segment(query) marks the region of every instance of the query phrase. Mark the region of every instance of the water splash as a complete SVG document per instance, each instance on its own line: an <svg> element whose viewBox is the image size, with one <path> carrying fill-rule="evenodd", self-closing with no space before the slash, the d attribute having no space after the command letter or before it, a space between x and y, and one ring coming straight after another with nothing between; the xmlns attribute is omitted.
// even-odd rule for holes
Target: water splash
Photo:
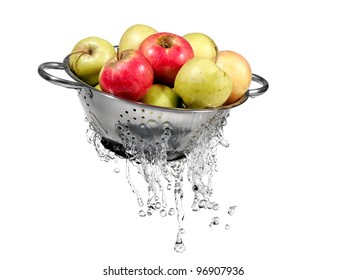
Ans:
<svg viewBox="0 0 347 280"><path fill-rule="evenodd" d="M201 209L211 209L216 211L220 208L218 203L212 201L213 188L212 187L212 179L214 174L217 170L217 150L218 146L229 147L228 143L223 137L223 128L226 124L226 120L229 113L226 111L219 111L207 122L200 127L192 138L187 147L184 158L173 161L168 161L167 153L169 149L169 141L174 127L169 123L162 123L162 132L159 137L153 136L152 141L146 141L142 139L129 128L128 124L118 123L116 127L117 132L121 140L121 144L124 148L126 163L126 177L132 191L135 195L139 206L147 208L139 211L139 217L151 216L158 212L163 217L177 215L178 227L174 248L176 252L182 253L186 248L182 238L185 231L183 225L185 215L182 203L184 195L183 190L183 184L184 180L183 175L186 169L188 181L191 183L194 195L193 202L191 207L193 211L198 211ZM93 144L100 159L104 161L111 161L118 162L116 153L106 148L102 143L102 137L90 122L87 132L87 139L89 143ZM131 180L130 167L135 166L138 174L141 174L147 184L147 201L145 203L136 187ZM168 209L167 192L173 192L175 206ZM219 218L215 217L211 222L210 226L219 224ZM146 124L141 124L143 129L148 128ZM120 172L119 167L113 171ZM149 126L152 120L148 121Z"/></svg>
<svg viewBox="0 0 347 280"><path fill-rule="evenodd" d="M93 126L92 123L89 123L89 126L86 132L87 141L92 144L93 144L98 155L100 159L101 160L106 162L113 161L117 164L118 162L118 158L114 152L107 149L104 146L101 142L102 141L102 137ZM115 173L117 169L119 169L120 168L115 168Z"/></svg>
<svg viewBox="0 0 347 280"><path fill-rule="evenodd" d="M190 152L186 154L188 165L188 179L193 186L194 197L192 207L193 212L202 209L211 209L218 210L219 205L211 200L213 192L212 183L213 174L217 171L217 149L220 144L226 147L230 145L227 142L223 137L223 128L226 124L227 112L221 111L214 116L211 120L201 126L196 135L192 139Z"/></svg>

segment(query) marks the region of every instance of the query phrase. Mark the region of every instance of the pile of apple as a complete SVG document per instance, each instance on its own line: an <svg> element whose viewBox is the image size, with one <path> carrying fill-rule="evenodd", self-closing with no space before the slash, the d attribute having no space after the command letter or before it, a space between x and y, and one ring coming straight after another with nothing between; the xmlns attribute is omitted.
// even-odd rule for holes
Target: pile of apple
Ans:
<svg viewBox="0 0 347 280"><path fill-rule="evenodd" d="M247 60L238 53L230 50L219 51L214 41L206 34L195 32L182 36L167 32L158 32L151 27L143 24L137 24L128 28L123 34L116 49L109 41L96 37L88 37L78 42L73 49L69 57L69 67L78 78L97 89L115 96L152 105L175 108L203 109L228 105L239 99L249 88L252 77L251 69Z"/></svg>

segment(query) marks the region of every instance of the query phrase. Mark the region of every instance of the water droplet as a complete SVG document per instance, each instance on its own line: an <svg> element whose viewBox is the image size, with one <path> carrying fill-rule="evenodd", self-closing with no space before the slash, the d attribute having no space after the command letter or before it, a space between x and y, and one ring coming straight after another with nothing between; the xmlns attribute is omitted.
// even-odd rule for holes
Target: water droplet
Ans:
<svg viewBox="0 0 347 280"><path fill-rule="evenodd" d="M161 207L161 203L159 201L155 203L155 207L156 209L160 209Z"/></svg>
<svg viewBox="0 0 347 280"><path fill-rule="evenodd" d="M186 248L185 244L181 241L182 242L176 242L174 248L175 251L179 253L183 253L184 252Z"/></svg>
<svg viewBox="0 0 347 280"><path fill-rule="evenodd" d="M142 210L139 211L139 216L141 217L145 217L146 215L146 213Z"/></svg>
<svg viewBox="0 0 347 280"><path fill-rule="evenodd" d="M170 183L167 185L167 190L171 190L172 186Z"/></svg>
<svg viewBox="0 0 347 280"><path fill-rule="evenodd" d="M114 171L115 173L119 173L120 171L120 169L119 168L115 168Z"/></svg>
<svg viewBox="0 0 347 280"><path fill-rule="evenodd" d="M163 208L160 212L160 215L163 217L165 217L167 214L166 210L164 209Z"/></svg>
<svg viewBox="0 0 347 280"><path fill-rule="evenodd" d="M230 206L228 209L228 213L230 216L234 215L235 211L237 206Z"/></svg>
<svg viewBox="0 0 347 280"><path fill-rule="evenodd" d="M230 225L228 224L225 225L225 230L229 230L230 229Z"/></svg>
<svg viewBox="0 0 347 280"><path fill-rule="evenodd" d="M154 213L154 210L151 206L147 211L147 215L150 216Z"/></svg>
<svg viewBox="0 0 347 280"><path fill-rule="evenodd" d="M220 207L218 203L213 203L212 209L216 211L220 208Z"/></svg>
<svg viewBox="0 0 347 280"><path fill-rule="evenodd" d="M219 217L214 217L211 222L209 226L211 227L215 225L219 225Z"/></svg>
<svg viewBox="0 0 347 280"><path fill-rule="evenodd" d="M182 233L183 235L185 231L184 230L181 226L179 230L180 231L178 231L175 244L174 249L176 252L180 253L184 252L186 248L183 242L182 237Z"/></svg>
<svg viewBox="0 0 347 280"><path fill-rule="evenodd" d="M166 200L163 199L162 203L162 207L165 208L167 207L167 203Z"/></svg>
<svg viewBox="0 0 347 280"><path fill-rule="evenodd" d="M174 208L170 208L168 212L169 215L171 216L175 214L175 209Z"/></svg>

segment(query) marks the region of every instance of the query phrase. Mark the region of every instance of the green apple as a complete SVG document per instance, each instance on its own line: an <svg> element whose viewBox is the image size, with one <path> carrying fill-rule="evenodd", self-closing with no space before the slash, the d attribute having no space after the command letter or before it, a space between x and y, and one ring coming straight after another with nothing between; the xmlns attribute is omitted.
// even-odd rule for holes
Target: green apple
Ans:
<svg viewBox="0 0 347 280"><path fill-rule="evenodd" d="M129 27L123 34L120 40L119 45L119 51L121 52L128 49L133 49L137 50L144 39L153 34L157 33L157 31L153 28L147 25L141 24L136 24L134 25Z"/></svg>
<svg viewBox="0 0 347 280"><path fill-rule="evenodd" d="M181 108L183 107L182 100L179 95L178 95L169 87L165 85L161 84L153 84L146 94L140 101L147 104L152 105L164 107L175 108Z"/></svg>
<svg viewBox="0 0 347 280"><path fill-rule="evenodd" d="M233 84L233 87L229 97L225 104L226 105L232 104L244 95L248 89L251 83L252 79L252 73L250 65L246 59L240 54L236 52L228 50L224 50L219 52L216 63L222 70L226 72L231 79Z"/></svg>
<svg viewBox="0 0 347 280"><path fill-rule="evenodd" d="M94 86L98 84L99 73L104 64L110 59L116 55L115 47L109 42L101 38L97 37L88 37L79 41L72 50L69 59L69 66L73 73L80 79L89 85Z"/></svg>
<svg viewBox="0 0 347 280"><path fill-rule="evenodd" d="M229 76L210 59L202 57L194 57L185 63L179 71L176 77L174 85L174 90L182 99L187 108L198 109L208 108L221 106L228 98L232 89L232 82Z"/></svg>
<svg viewBox="0 0 347 280"><path fill-rule="evenodd" d="M194 52L194 56L199 56L208 58L212 60L212 61L216 61L218 50L218 48L215 42L208 35L201 33L197 32L193 32L185 35L183 37L189 42L192 47Z"/></svg>

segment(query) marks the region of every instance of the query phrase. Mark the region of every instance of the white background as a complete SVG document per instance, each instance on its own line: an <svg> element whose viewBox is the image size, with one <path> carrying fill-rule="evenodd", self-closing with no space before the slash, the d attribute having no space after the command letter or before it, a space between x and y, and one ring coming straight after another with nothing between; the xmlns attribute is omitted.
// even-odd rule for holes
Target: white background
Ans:
<svg viewBox="0 0 347 280"><path fill-rule="evenodd" d="M131 279L127 277L102 276L102 270L107 267L150 268L186 268L194 271L197 266L243 266L246 274L234 279L346 279L347 241L346 167L347 151L346 145L347 95L345 84L347 60L345 34L347 23L343 1L170 1L72 1L66 2L32 1L13 1L1 8L1 115L0 270L0 279ZM62 61L78 40L88 36L100 36L116 44L126 28L136 23L145 23L161 31L183 34L196 31L206 33L214 39L220 49L235 50L247 58L254 72L266 78L270 85L268 92L231 111L224 134L231 147L218 150L219 170L214 179L215 199L221 203L221 211L193 213L190 209L192 198L191 186L186 182L184 202L186 211L184 240L188 249L181 255L172 250L178 223L175 217L139 218L137 202L125 179L125 162L119 161L120 174L113 173L114 164L101 162L85 136L87 125L75 91L52 85L38 76L36 67L47 61ZM189 277L176 277L180 279L233 279L227 276L203 277L191 273ZM221 219L221 225L212 229L207 225L216 213ZM235 216L227 217L226 210L229 205L238 205ZM167 279L163 277L134 277L138 279ZM222 228L227 221L232 226L228 232Z"/></svg>

